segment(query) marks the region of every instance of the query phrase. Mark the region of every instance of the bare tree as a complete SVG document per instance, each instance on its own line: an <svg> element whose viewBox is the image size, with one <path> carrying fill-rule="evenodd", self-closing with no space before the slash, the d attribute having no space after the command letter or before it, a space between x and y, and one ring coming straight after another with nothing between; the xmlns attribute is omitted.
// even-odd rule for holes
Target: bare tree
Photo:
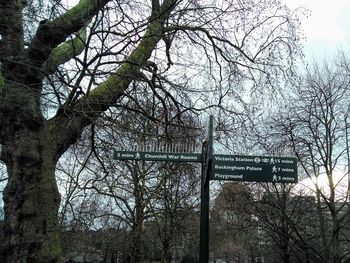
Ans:
<svg viewBox="0 0 350 263"><path fill-rule="evenodd" d="M225 1L210 4L206 1L183 1L173 0L140 2L136 1L83 0L71 8L58 1L25 1L1 0L0 5L0 54L1 60L0 95L0 131L1 159L7 167L8 181L4 194L5 226L1 252L9 263L27 259L38 262L61 262L61 253L57 213L60 202L55 176L55 166L62 154L77 141L85 128L99 118L104 112L123 103L125 98L133 98L132 90L137 92L142 83L149 88L145 92L161 93L174 103L179 111L189 107L202 108L212 104L221 104L224 97L229 95L233 87L222 85L223 79L248 80L258 83L272 80L277 71L289 69L292 65L298 39L297 30L297 18L277 1ZM191 91L213 93L205 104L200 96L187 96ZM200 86L198 76L209 76ZM186 102L176 102L180 97L187 98Z"/></svg>
<svg viewBox="0 0 350 263"><path fill-rule="evenodd" d="M276 119L275 125L279 127L282 134L286 135L305 173L314 183L318 215L317 218L319 230L321 262L340 262L348 255L348 231L345 226L349 216L348 204L349 196L348 172L342 172L342 179L336 178L337 171L345 170L339 167L345 167L349 164L348 146L348 130L349 104L346 98L349 96L350 79L343 64L339 63L321 65L314 63L306 72L299 84L295 86L290 97L290 104L286 107L287 111L279 112L280 117ZM319 184L323 177L327 184L322 186ZM346 183L344 188L344 178Z"/></svg>
<svg viewBox="0 0 350 263"><path fill-rule="evenodd" d="M303 191L296 192L294 185L286 184L260 184L259 187L262 194L258 200L254 203L254 215L257 219L257 223L263 231L264 235L263 239L269 246L269 250L277 257L279 262L320 262L319 250L317 250L318 238L314 232L318 229L318 225L315 219L316 214L316 201L314 196L311 196Z"/></svg>
<svg viewBox="0 0 350 263"><path fill-rule="evenodd" d="M192 217L194 212L198 209L199 183L199 168L189 164L181 164L169 163L162 166L160 170L160 173L164 174L164 179L158 193L158 197L151 205L153 231L155 231L157 239L160 240L161 262L167 263L172 261L175 257L175 251L176 246L181 247L184 241L183 237L187 234L192 234L190 230L186 225Z"/></svg>
<svg viewBox="0 0 350 263"><path fill-rule="evenodd" d="M253 254L259 257L260 249L254 244L258 242L256 227L252 222L253 206L252 193L247 184L235 182L229 182L224 184L223 184L213 202L212 208L210 213L211 235L210 249L214 258L226 258L228 261L235 260L242 262L249 257L254 258Z"/></svg>
<svg viewBox="0 0 350 263"><path fill-rule="evenodd" d="M84 138L81 138L80 143L71 148L58 164L58 179L61 186L67 192L63 192L62 208L60 212L62 229L77 229L90 233L89 225L84 222L90 222L90 226L100 225L101 231L105 231L100 219L105 218L109 223L106 227L113 227L111 218L118 218L125 222L129 248L121 253L129 256L131 262L138 262L152 258L147 243L154 243L164 258L172 256L173 252L172 248L179 239L174 233L179 233L183 226L182 222L190 215L198 199L194 194L198 188L199 177L197 169L192 165L171 164L139 161L120 161L112 160L113 149L122 149L126 147L130 149L161 149L165 148L174 150L187 151L200 144L198 129L191 126L196 126L190 114L184 113L177 119L178 123L168 123L168 119L174 118L171 114L170 108L166 109L169 114L164 113L158 105L156 110L152 104L153 99L149 102L145 96L136 104L132 102L128 103L124 110L129 112L112 123L109 118L103 119L94 125L94 129L84 133ZM167 121L161 123L154 121L154 114L159 114L160 110ZM149 237L145 235L145 231L157 233ZM99 200L98 210L94 200ZM80 245L85 240L80 240ZM141 108L146 112L140 112ZM148 118L143 117L146 113ZM85 228L81 228L82 223Z"/></svg>

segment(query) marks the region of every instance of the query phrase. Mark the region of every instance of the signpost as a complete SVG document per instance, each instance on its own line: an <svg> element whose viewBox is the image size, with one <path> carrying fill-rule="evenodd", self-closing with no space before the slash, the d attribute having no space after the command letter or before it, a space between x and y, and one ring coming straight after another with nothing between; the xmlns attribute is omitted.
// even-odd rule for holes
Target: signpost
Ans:
<svg viewBox="0 0 350 263"><path fill-rule="evenodd" d="M201 185L201 212L200 217L201 215L200 222L200 241L199 262L207 263L209 259L209 185L210 173L212 164L213 150L213 116L210 116L208 130L208 135L207 139L203 144L202 148L203 160L202 164Z"/></svg>
<svg viewBox="0 0 350 263"><path fill-rule="evenodd" d="M297 163L296 158L269 156L253 156L231 155L213 155L213 162L210 180L248 181L261 182L290 183L297 183Z"/></svg>
<svg viewBox="0 0 350 263"><path fill-rule="evenodd" d="M199 263L208 263L209 257L209 180L244 181L283 183L297 183L297 162L296 158L287 157L265 156L231 155L213 154L213 116L210 115L207 140L203 144L202 149L202 153L174 152L126 151L114 150L114 159L121 160L150 161L194 162L202 164L201 187L201 209L200 232L200 240Z"/></svg>
<svg viewBox="0 0 350 263"><path fill-rule="evenodd" d="M160 152L155 152L133 151L114 151L114 159L123 160L129 160L152 161L162 161L185 162L202 162L202 154L198 153L182 153Z"/></svg>

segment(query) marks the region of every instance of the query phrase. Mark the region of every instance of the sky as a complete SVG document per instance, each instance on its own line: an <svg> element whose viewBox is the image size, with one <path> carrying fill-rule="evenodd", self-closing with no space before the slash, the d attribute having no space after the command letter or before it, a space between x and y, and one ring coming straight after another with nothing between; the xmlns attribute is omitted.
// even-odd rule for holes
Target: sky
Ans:
<svg viewBox="0 0 350 263"><path fill-rule="evenodd" d="M336 55L338 49L350 50L350 0L335 0L331 1L327 0L282 0L288 6L293 9L302 6L308 8L312 12L310 16L302 21L302 25L306 38L306 42L304 42L304 50L306 57L306 59L310 61L314 59L318 60L329 59Z"/></svg>

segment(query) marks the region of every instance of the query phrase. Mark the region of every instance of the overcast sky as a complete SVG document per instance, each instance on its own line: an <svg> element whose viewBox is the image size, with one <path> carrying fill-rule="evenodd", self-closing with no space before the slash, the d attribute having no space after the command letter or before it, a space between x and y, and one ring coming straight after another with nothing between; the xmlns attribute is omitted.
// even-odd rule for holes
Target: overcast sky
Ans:
<svg viewBox="0 0 350 263"><path fill-rule="evenodd" d="M311 16L303 21L302 25L307 39L305 43L305 49L304 49L307 59L314 59L332 58L336 53L338 49L350 50L350 0L335 0L331 1L327 0L283 0L290 8L295 8L299 6L303 6L307 8L311 11Z"/></svg>

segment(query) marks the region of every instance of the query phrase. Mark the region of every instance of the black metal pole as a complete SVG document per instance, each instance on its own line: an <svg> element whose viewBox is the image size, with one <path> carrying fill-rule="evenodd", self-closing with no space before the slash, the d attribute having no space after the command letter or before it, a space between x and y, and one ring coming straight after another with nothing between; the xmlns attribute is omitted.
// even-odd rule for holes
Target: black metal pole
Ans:
<svg viewBox="0 0 350 263"><path fill-rule="evenodd" d="M204 181L205 176L204 171L206 169L202 169L201 195L201 209L200 230L200 249L199 262L202 263L208 263L209 255L209 184Z"/></svg>
<svg viewBox="0 0 350 263"><path fill-rule="evenodd" d="M201 182L201 207L200 230L200 242L199 263L208 263L209 259L209 181L210 177L211 163L213 151L213 116L211 115L209 120L208 135L207 141L203 142L202 152L203 156Z"/></svg>

